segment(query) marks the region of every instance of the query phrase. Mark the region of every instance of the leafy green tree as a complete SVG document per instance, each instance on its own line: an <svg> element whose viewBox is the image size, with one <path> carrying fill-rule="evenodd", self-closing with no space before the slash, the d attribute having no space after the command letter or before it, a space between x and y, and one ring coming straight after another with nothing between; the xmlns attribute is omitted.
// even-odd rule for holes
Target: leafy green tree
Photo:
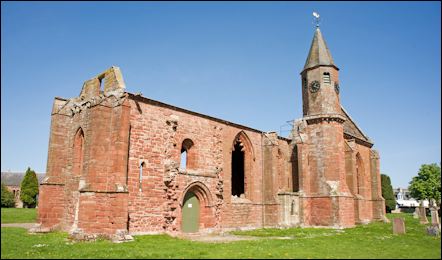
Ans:
<svg viewBox="0 0 442 260"><path fill-rule="evenodd" d="M36 206L37 201L37 196L39 191L38 186L38 180L35 172L28 167L28 168L24 177L21 183L21 187L20 198L23 202L23 206L25 207L32 208Z"/></svg>
<svg viewBox="0 0 442 260"><path fill-rule="evenodd" d="M396 199L394 195L393 188L391 184L391 181L389 176L385 174L381 174L381 180L382 196L385 200L386 211L389 212L390 212L396 208Z"/></svg>
<svg viewBox="0 0 442 260"><path fill-rule="evenodd" d="M12 192L8 190L8 188L2 182L1 187L1 207L5 207L7 208L11 207L15 207L15 205L14 196Z"/></svg>
<svg viewBox="0 0 442 260"><path fill-rule="evenodd" d="M417 176L413 177L409 184L409 190L412 197L422 201L427 199L431 203L433 199L437 204L434 206L440 207L441 199L441 170L440 166L435 163L431 164L422 164Z"/></svg>

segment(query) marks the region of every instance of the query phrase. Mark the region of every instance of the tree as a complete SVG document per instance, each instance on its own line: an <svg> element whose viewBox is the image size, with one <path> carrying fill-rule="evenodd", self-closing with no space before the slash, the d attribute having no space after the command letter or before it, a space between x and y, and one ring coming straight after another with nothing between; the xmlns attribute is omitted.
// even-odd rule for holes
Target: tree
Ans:
<svg viewBox="0 0 442 260"><path fill-rule="evenodd" d="M7 208L11 207L15 207L15 205L14 196L12 192L8 190L8 188L2 182L1 187L1 207L5 207Z"/></svg>
<svg viewBox="0 0 442 260"><path fill-rule="evenodd" d="M390 177L389 176L385 174L381 174L381 182L382 192L382 196L385 200L386 211L389 212L390 212L396 208L396 201L391 183Z"/></svg>
<svg viewBox="0 0 442 260"><path fill-rule="evenodd" d="M435 163L431 164L425 164L421 165L418 175L413 177L409 184L409 190L412 197L422 201L427 199L431 204L434 200L437 203L434 206L440 207L441 199L441 170L440 166Z"/></svg>
<svg viewBox="0 0 442 260"><path fill-rule="evenodd" d="M38 189L38 180L35 172L28 167L28 168L24 177L21 183L21 187L20 198L23 202L24 207L27 207L32 208L36 206L36 201L39 190Z"/></svg>

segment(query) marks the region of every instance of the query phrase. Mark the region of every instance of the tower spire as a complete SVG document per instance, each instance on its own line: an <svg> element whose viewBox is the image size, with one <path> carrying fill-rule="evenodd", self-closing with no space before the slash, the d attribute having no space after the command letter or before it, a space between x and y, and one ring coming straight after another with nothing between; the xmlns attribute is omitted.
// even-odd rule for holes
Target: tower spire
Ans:
<svg viewBox="0 0 442 260"><path fill-rule="evenodd" d="M315 67L321 65L329 66L333 66L338 69L334 62L326 43L319 28L319 24L318 20L319 16L318 14L316 27L314 36L311 45L310 49L305 65L303 69L304 70Z"/></svg>

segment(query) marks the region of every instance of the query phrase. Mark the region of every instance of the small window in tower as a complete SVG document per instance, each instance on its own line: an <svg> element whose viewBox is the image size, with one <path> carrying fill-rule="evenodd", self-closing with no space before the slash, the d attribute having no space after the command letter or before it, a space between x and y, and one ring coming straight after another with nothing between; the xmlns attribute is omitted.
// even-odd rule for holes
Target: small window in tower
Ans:
<svg viewBox="0 0 442 260"><path fill-rule="evenodd" d="M331 79L330 74L329 72L324 72L323 75L323 81L325 84L329 84L331 83Z"/></svg>
<svg viewBox="0 0 442 260"><path fill-rule="evenodd" d="M307 80L304 76L303 81L303 87L306 88L307 88Z"/></svg>

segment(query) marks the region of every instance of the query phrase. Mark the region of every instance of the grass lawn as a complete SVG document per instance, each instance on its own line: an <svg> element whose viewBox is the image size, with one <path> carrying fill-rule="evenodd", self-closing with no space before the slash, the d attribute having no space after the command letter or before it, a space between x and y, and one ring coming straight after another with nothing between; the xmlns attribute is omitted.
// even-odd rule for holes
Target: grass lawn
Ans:
<svg viewBox="0 0 442 260"><path fill-rule="evenodd" d="M419 224L417 220L412 218L411 214L393 214L405 218L406 235L392 235L392 224L374 223L350 229L340 230L317 228L264 229L240 232L233 232L236 234L258 236L262 238L258 240L240 241L225 243L210 243L196 242L174 238L166 235L155 235L135 236L135 242L117 244L102 240L94 242L72 242L67 239L68 235L59 231L47 234L29 235L25 229L19 228L1 228L1 258L163 258L436 258L440 259L441 255L440 237L436 238L426 235L425 226ZM275 236L293 237L293 239L274 239ZM389 219L394 215L389 214Z"/></svg>
<svg viewBox="0 0 442 260"><path fill-rule="evenodd" d="M36 209L34 208L1 208L1 223L31 223L36 222Z"/></svg>

